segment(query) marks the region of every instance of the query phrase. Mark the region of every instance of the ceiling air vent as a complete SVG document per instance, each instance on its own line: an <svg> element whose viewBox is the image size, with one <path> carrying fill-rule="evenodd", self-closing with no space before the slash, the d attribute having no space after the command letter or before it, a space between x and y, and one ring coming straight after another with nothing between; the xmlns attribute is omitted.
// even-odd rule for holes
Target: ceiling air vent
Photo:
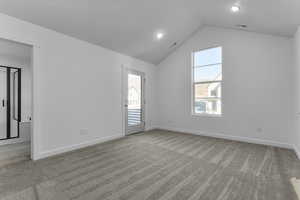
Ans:
<svg viewBox="0 0 300 200"><path fill-rule="evenodd" d="M175 42L171 45L170 46L169 48L173 48L173 47L177 46L177 42Z"/></svg>
<svg viewBox="0 0 300 200"><path fill-rule="evenodd" d="M247 28L247 25L243 24L242 24L235 25L239 28Z"/></svg>

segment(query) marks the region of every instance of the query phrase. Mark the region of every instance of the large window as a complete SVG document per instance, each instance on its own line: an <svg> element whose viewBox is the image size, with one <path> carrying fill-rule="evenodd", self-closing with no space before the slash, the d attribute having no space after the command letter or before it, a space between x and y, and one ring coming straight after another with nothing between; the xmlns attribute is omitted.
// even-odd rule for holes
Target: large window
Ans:
<svg viewBox="0 0 300 200"><path fill-rule="evenodd" d="M222 81L222 47L212 48L193 52L192 56L193 60L193 67L192 65L193 75L192 79L193 81L193 113L198 114L221 115L222 113L221 91Z"/></svg>

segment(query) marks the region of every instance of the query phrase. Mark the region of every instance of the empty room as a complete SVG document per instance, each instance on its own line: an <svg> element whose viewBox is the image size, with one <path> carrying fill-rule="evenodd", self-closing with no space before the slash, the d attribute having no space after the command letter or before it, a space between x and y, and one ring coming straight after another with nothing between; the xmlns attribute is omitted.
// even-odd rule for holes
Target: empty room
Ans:
<svg viewBox="0 0 300 200"><path fill-rule="evenodd" d="M300 1L296 0L159 0L4 0L0 1L0 200L300 200Z"/></svg>

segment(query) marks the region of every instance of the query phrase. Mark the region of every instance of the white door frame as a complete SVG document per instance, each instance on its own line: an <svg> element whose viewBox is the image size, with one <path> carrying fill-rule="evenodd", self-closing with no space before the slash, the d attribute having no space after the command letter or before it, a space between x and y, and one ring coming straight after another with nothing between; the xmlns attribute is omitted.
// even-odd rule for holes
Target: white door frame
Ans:
<svg viewBox="0 0 300 200"><path fill-rule="evenodd" d="M145 77L145 73L140 71L128 68L123 67L123 82L122 92L123 96L122 98L123 114L123 125L124 135L129 135L134 133L141 132L145 130L145 102L146 104L145 95L145 85L146 81ZM141 124L138 126L132 127L128 127L128 80L128 74L135 74L141 76L142 82L142 94L141 96L142 98L141 103L142 101L141 109L142 113L141 114Z"/></svg>
<svg viewBox="0 0 300 200"><path fill-rule="evenodd" d="M38 136L39 122L39 118L35 116L39 115L38 114L38 107L37 103L38 99L37 92L39 89L35 83L38 78L37 75L38 67L40 60L39 61L40 55L40 45L38 45L35 41L31 40L24 39L22 36L16 37L12 37L12 35L6 32L0 32L0 38L6 40L8 40L14 42L20 43L31 46L32 50L31 56L32 56L31 60L32 74L32 86L31 84L32 90L32 105L31 136L30 140L31 148L31 156L30 156L32 160L36 160L40 159L39 150L39 146L38 142L39 140Z"/></svg>

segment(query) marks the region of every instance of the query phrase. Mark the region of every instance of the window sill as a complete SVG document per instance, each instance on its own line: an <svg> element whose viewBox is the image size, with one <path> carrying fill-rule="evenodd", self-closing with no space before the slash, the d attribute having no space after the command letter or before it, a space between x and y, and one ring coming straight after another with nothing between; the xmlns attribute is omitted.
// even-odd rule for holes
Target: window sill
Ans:
<svg viewBox="0 0 300 200"><path fill-rule="evenodd" d="M206 113L200 114L192 113L192 116L195 117L214 117L218 118L222 117L222 114L204 114Z"/></svg>

